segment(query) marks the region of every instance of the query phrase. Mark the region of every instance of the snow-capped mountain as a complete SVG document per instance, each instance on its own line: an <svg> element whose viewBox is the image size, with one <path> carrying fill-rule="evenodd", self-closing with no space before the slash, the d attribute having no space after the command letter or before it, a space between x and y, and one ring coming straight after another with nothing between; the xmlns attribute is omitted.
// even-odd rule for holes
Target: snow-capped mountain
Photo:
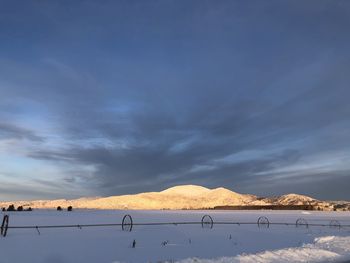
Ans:
<svg viewBox="0 0 350 263"><path fill-rule="evenodd" d="M321 204L325 207L324 203L310 197L294 194L290 194L272 198L259 198L253 195L237 193L222 187L213 189L206 188L201 186L193 185L182 185L169 188L160 192L150 192L131 195L112 196L108 197L84 198L69 200L62 199L56 200L44 200L28 201L6 202L0 203L0 207L6 207L10 204L25 206L35 208L55 208L59 206L63 207L72 206L75 208L100 209L201 209L218 207L223 206L247 206L282 205L316 205Z"/></svg>

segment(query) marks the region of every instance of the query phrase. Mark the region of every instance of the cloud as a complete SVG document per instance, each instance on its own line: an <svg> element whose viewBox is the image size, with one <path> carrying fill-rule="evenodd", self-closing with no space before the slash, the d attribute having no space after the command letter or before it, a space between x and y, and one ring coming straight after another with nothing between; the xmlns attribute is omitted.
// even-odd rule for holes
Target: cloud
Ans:
<svg viewBox="0 0 350 263"><path fill-rule="evenodd" d="M107 195L156 190L177 184L190 183L212 187L223 186L237 190L265 195L290 191L313 195L314 183L320 185L319 195L348 197L348 191L333 194L324 187L329 180L319 178L334 177L337 182L350 170L337 162L330 164L327 171L316 170L328 158L349 151L350 128L349 79L349 57L348 46L349 4L329 5L326 0L316 4L272 1L249 3L226 1L213 5L208 2L191 2L183 1L118 3L112 2L98 3L88 2L72 3L68 6L57 3L36 3L29 1L21 9L7 3L0 12L4 15L4 24L0 28L4 41L0 42L1 57L0 62L0 139L10 139L16 141L16 151L6 146L7 157L11 154L38 165L45 164L55 168L59 176L47 175L43 178L30 174L31 181L42 180L57 185L64 184L69 189L80 189L82 194ZM23 169L16 176L25 176L23 171L30 171L28 163L22 162ZM312 160L313 167L306 167L306 160ZM278 191L268 186L273 181ZM61 196L73 194L67 190Z"/></svg>
<svg viewBox="0 0 350 263"><path fill-rule="evenodd" d="M0 123L0 140L3 139L25 139L31 141L37 142L41 142L45 139L40 136L36 135L33 131L28 130L9 123Z"/></svg>

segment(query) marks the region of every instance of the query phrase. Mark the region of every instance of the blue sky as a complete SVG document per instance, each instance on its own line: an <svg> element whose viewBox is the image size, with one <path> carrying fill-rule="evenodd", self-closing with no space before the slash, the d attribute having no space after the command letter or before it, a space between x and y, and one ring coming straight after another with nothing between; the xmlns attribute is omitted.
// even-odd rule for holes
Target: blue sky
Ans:
<svg viewBox="0 0 350 263"><path fill-rule="evenodd" d="M102 196L160 190L177 184L197 184L209 187L223 186L238 192L268 196L292 192L309 195L323 199L350 199L348 188L350 184L350 70L350 1L161 1L0 1L0 200L58 198L73 198L83 196Z"/></svg>

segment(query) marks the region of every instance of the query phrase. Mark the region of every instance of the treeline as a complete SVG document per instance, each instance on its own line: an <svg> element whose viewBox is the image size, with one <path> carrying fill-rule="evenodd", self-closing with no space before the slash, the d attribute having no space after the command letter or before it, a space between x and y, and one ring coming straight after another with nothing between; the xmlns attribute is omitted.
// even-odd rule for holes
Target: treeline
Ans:
<svg viewBox="0 0 350 263"><path fill-rule="evenodd" d="M68 206L67 209L67 211L71 212L73 209L73 207L72 206ZM63 211L62 207L60 206L58 206L56 210L59 211Z"/></svg>
<svg viewBox="0 0 350 263"><path fill-rule="evenodd" d="M25 208L22 207L24 206L18 206L16 210L15 206L12 204L10 205L9 205L7 209L4 206L2 209L3 213L5 211L32 211L32 208L31 207Z"/></svg>
<svg viewBox="0 0 350 263"><path fill-rule="evenodd" d="M9 208L2 207L2 209L1 209L3 212L8 211L31 211L34 210L30 207L26 208L23 208L23 206L18 206L17 208L12 204L7 207ZM73 207L72 206L68 206L67 209L67 211L72 211L73 209ZM60 206L58 206L56 210L59 211L63 211L62 207Z"/></svg>

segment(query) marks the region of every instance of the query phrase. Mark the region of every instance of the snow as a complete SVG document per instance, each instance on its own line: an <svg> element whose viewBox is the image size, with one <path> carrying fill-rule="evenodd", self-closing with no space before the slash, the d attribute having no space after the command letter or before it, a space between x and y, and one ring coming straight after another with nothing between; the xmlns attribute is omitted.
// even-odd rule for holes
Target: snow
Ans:
<svg viewBox="0 0 350 263"><path fill-rule="evenodd" d="M288 205L292 204L297 205L302 205L308 202L311 202L316 201L316 200L310 197L302 195L294 194L286 194L288 195L283 195L278 198L278 202L281 204Z"/></svg>
<svg viewBox="0 0 350 263"><path fill-rule="evenodd" d="M256 204L257 202L260 204L267 204L262 201L258 201L256 197L249 195L242 195L224 188L209 189L201 186L193 185L182 185L170 188L160 192L149 192L130 195L113 196L97 198L83 198L71 200L43 200L8 202L0 203L0 207L7 207L13 203L16 207L21 206L43 209L54 209L58 206L65 207L71 206L82 209L185 209L193 209L214 208L215 206L230 205Z"/></svg>
<svg viewBox="0 0 350 263"><path fill-rule="evenodd" d="M59 212L51 210L36 210L32 212L10 212L10 226L33 225L43 225L121 223L124 214L130 214L133 218L134 223L157 222L200 222L203 215L208 214L214 219L213 229L202 229L200 224L196 225L176 225L146 226L134 225L132 232L123 232L120 226L80 228L40 229L40 236L35 229L9 229L7 237L0 237L0 263L17 263L21 262L38 263L109 262L156 262L177 261L182 263L203 262L304 262L337 261L348 260L350 252L350 228L308 227L310 228L280 225L272 225L268 228L259 228L255 225L222 225L214 222L256 222L258 216L267 216L271 222L288 222L293 223L300 217L304 218L310 223L328 224L332 220L337 220L343 225L350 225L350 212L325 212L309 211L307 215L302 211L217 211L209 210L173 211L149 210L145 211L99 210L75 210L71 212ZM130 247L134 239L136 243L136 248Z"/></svg>
<svg viewBox="0 0 350 263"><path fill-rule="evenodd" d="M166 194L178 195L193 196L197 196L209 193L211 190L207 188L201 186L193 185L180 185L182 186L177 186L169 188L161 192L161 193Z"/></svg>
<svg viewBox="0 0 350 263"><path fill-rule="evenodd" d="M314 243L310 244L306 244L299 248L289 248L271 251L266 251L258 254L242 255L234 257L224 257L216 259L206 259L190 258L178 261L176 263L233 263L237 262L248 263L254 263L258 262L261 263L296 262L306 262L310 263L315 262L336 262L348 260L350 259L350 237L345 237L327 236L325 237L315 238Z"/></svg>

